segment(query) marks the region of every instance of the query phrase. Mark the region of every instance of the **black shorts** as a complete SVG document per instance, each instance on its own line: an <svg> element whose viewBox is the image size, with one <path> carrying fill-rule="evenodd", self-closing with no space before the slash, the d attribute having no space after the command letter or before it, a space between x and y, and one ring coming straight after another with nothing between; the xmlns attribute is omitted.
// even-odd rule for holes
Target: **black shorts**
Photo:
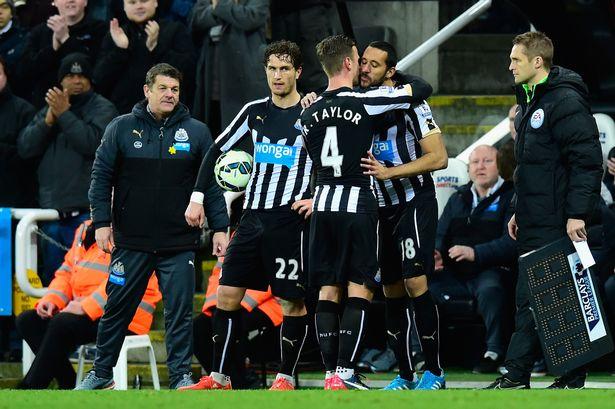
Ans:
<svg viewBox="0 0 615 409"><path fill-rule="evenodd" d="M317 211L312 214L310 224L309 269L309 287L319 288L326 285L345 285L349 282L368 285L374 287L379 285L377 274L378 270L377 253L378 242L377 237L377 213L351 213L341 212Z"/></svg>
<svg viewBox="0 0 615 409"><path fill-rule="evenodd" d="M221 285L236 287L243 287L256 290L266 291L269 285L273 294L278 297L285 299L299 299L305 296L306 283L303 265L303 248L307 249L307 236L304 240L305 218L294 211L290 210L290 206L285 206L281 208L266 210L245 210L235 233L231 240L224 259L220 281Z"/></svg>
<svg viewBox="0 0 615 409"><path fill-rule="evenodd" d="M434 268L434 255L438 213L436 198L431 195L417 196L408 203L379 209L379 263L382 279L382 284L392 284L402 279L411 278L430 274Z"/></svg>

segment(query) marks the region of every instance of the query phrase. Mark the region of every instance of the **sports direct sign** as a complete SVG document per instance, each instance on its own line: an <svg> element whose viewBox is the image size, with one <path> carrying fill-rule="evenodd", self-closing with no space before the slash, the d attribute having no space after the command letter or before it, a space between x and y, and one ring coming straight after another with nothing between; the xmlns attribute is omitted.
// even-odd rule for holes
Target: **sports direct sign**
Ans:
<svg viewBox="0 0 615 409"><path fill-rule="evenodd" d="M574 285L580 305L582 309L587 331L591 342L606 336L607 334L604 321L604 317L601 314L596 301L596 292L588 269L584 269L577 252L567 256L570 269L575 285Z"/></svg>

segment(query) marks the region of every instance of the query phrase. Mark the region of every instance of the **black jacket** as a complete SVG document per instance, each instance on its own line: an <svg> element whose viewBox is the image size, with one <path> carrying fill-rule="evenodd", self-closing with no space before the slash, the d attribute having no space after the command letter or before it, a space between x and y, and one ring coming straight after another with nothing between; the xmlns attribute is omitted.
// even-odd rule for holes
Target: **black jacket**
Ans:
<svg viewBox="0 0 615 409"><path fill-rule="evenodd" d="M21 27L17 23L15 19L13 19L11 28L6 32L0 35L0 55L5 61L10 69L11 73L15 74L19 60L21 57L25 39L27 32ZM8 79L11 79L10 75Z"/></svg>
<svg viewBox="0 0 615 409"><path fill-rule="evenodd" d="M93 65L107 26L101 21L89 19L86 15L83 20L69 28L70 38L61 45L57 51L53 49L52 43L53 33L44 22L34 28L26 38L19 71L20 79L30 85L30 100L38 109L45 105L44 96L48 89L58 83L57 78L59 65L62 59L69 54L76 52L84 53L90 57L90 61Z"/></svg>
<svg viewBox="0 0 615 409"><path fill-rule="evenodd" d="M115 107L103 97L91 91L83 94L71 97L71 108L58 118L56 125L50 128L44 122L48 107L40 110L26 128L21 131L18 140L18 153L23 158L41 158L38 170L39 192L39 203L41 207L61 210L86 209L90 206L87 195L90 179L90 174L96 150L100 143L105 127L117 114Z"/></svg>
<svg viewBox="0 0 615 409"><path fill-rule="evenodd" d="M129 113L134 105L143 99L143 86L147 71L155 64L165 62L172 65L183 73L182 90L182 100L191 101L194 90L194 69L196 58L192 42L186 28L180 23L173 21L158 20L160 30L156 48L150 52L145 45L147 36L144 30L144 25L138 25L130 21L121 25L129 40L129 45L127 49L122 49L116 46L108 32L104 38L94 71L94 82L98 90L115 104L120 114Z"/></svg>
<svg viewBox="0 0 615 409"><path fill-rule="evenodd" d="M36 111L30 103L12 94L7 86L0 94L0 203L0 207L16 207L20 208L35 207L36 187L35 176L36 162L32 160L28 161L19 157L17 151L17 139L20 131L30 122Z"/></svg>
<svg viewBox="0 0 615 409"><path fill-rule="evenodd" d="M516 243L508 234L507 224L512 216L510 204L514 193L512 182L505 181L501 187L490 196L480 201L476 208L472 211L473 196L471 190L472 182L460 187L458 191L451 196L447 203L438 223L436 239L436 248L441 252L446 269L462 273L476 273L481 270L496 267L511 267L515 262L517 256ZM448 257L448 250L455 245L463 245L472 247L475 252L475 259L473 263L465 261L455 262Z"/></svg>
<svg viewBox="0 0 615 409"><path fill-rule="evenodd" d="M117 247L149 252L176 251L194 249L199 244L200 229L188 226L183 214L189 202L199 166L212 141L210 132L206 125L190 117L188 110L182 103L169 118L162 122L157 122L148 111L146 100L134 105L132 113L120 116L111 122L107 128L101 144L96 153L89 194L93 222L97 228L113 224L114 238ZM210 227L216 231L226 230L229 222L222 190L213 182L205 192L204 206ZM111 203L113 187L113 206Z"/></svg>
<svg viewBox="0 0 615 409"><path fill-rule="evenodd" d="M515 153L517 164L514 177L517 196L515 214L518 227L519 251L525 252L538 248L566 235L567 218L588 220L600 198L600 185L602 174L602 156L596 123L590 112L587 89L580 76L574 72L554 65L549 73L547 82L536 85L533 98L527 104L525 92L521 86L516 87L517 100L521 108L516 116L515 125L518 135L515 142Z"/></svg>

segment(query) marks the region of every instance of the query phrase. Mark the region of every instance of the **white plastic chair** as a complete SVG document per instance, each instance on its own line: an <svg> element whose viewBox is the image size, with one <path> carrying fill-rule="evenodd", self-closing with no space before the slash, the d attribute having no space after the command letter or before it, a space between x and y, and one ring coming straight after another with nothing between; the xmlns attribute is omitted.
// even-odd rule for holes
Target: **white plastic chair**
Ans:
<svg viewBox="0 0 615 409"><path fill-rule="evenodd" d="M448 200L456 190L460 186L467 184L470 180L469 177L467 164L461 160L456 158L448 158L448 168L433 172L432 176L434 181L438 206L438 217L440 217Z"/></svg>
<svg viewBox="0 0 615 409"><path fill-rule="evenodd" d="M35 354L24 339L22 342L22 376L25 377L31 366L35 358Z"/></svg>
<svg viewBox="0 0 615 409"><path fill-rule="evenodd" d="M128 390L128 364L127 355L128 351L132 349L147 348L153 384L155 390L160 390L160 385L155 356L149 335L130 335L125 337L116 365L113 369L113 376L115 383L115 390ZM78 351L79 359L78 358L77 385L81 382L84 372L85 348L82 344Z"/></svg>

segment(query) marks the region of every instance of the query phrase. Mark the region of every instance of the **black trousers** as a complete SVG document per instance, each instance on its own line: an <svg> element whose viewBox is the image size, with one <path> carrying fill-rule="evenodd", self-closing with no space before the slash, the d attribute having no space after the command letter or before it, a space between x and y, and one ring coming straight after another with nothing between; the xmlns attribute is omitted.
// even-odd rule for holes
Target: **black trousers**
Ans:
<svg viewBox="0 0 615 409"><path fill-rule="evenodd" d="M153 271L156 272L164 303L165 338L170 385L172 389L182 376L190 372L193 347L192 322L192 310L195 281L194 268L194 251L164 254L156 254L124 249L117 249L113 252L110 267L110 277L106 287L108 297L103 316L100 320L97 339L97 350L94 366L97 377L112 378L112 369L116 364L126 331L142 299Z"/></svg>
<svg viewBox="0 0 615 409"><path fill-rule="evenodd" d="M95 341L98 327L98 321L92 321L85 315L78 315L70 313L60 313L49 319L43 319L37 315L36 310L28 310L19 315L16 320L16 326L21 335L36 355L34 362L19 386L23 389L46 389L54 377L57 381L60 389L71 389L75 388L76 374L69 360L69 356L80 345L87 344Z"/></svg>
<svg viewBox="0 0 615 409"><path fill-rule="evenodd" d="M273 324L266 314L256 307L251 313L242 308L242 316L244 332L240 337L238 352L235 357L235 362L233 363L231 373L227 374L233 379L233 388L241 388L247 383L245 369L245 362L247 357L249 357L249 342L257 333L265 331L272 331L274 328ZM207 373L211 372L212 368L213 354L213 318L199 313L193 320L194 348L194 355ZM279 345L269 345L273 349L279 349ZM266 351L258 351L266 356Z"/></svg>
<svg viewBox="0 0 615 409"><path fill-rule="evenodd" d="M494 269L481 271L470 277L463 277L447 271L438 272L430 276L429 285L431 293L438 299L446 299L446 295L453 296L472 297L476 299L478 312L483 319L486 329L486 338L487 350L497 353L500 357L505 353L504 336L504 325L507 317L505 308L506 292L504 281L502 275L508 273Z"/></svg>

